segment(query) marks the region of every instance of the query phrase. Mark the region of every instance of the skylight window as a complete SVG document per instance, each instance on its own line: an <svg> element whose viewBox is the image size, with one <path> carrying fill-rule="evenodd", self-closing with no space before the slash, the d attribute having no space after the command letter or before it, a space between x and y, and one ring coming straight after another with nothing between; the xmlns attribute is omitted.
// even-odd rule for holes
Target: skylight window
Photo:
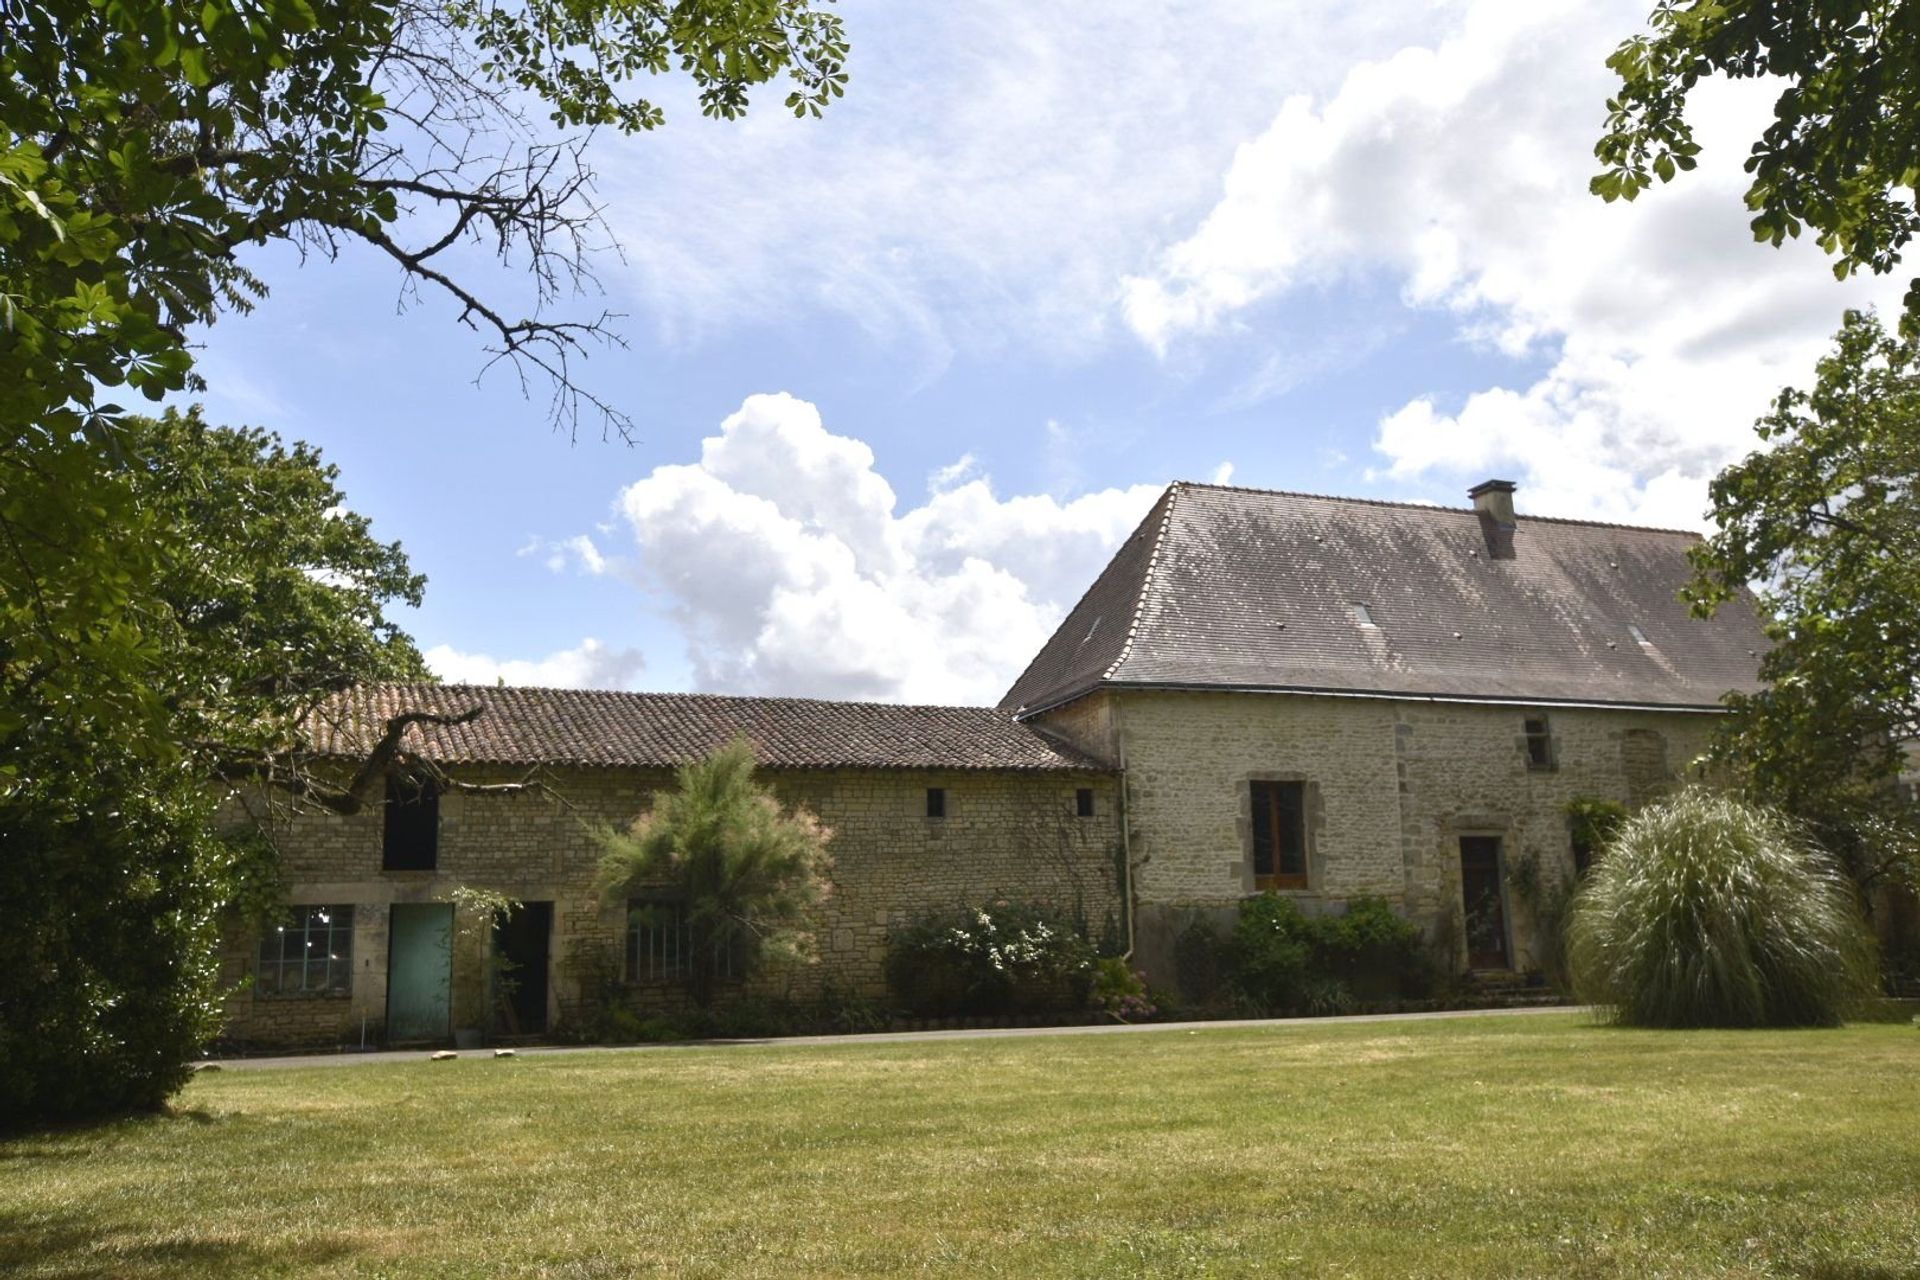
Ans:
<svg viewBox="0 0 1920 1280"><path fill-rule="evenodd" d="M1366 604L1355 602L1350 605L1355 620L1361 627L1372 628L1377 626L1369 608Z"/></svg>
<svg viewBox="0 0 1920 1280"><path fill-rule="evenodd" d="M1631 635L1635 642L1641 645L1650 645L1650 641L1642 629L1636 624L1629 623L1628 628Z"/></svg>

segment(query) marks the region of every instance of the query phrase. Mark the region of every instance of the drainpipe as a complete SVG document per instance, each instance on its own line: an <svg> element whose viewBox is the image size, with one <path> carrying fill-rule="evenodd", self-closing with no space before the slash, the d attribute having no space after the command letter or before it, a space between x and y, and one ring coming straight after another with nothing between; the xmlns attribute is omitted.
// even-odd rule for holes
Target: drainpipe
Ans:
<svg viewBox="0 0 1920 1280"><path fill-rule="evenodd" d="M1110 695L1120 776L1118 791L1120 827L1123 857L1123 910L1125 918L1126 949L1121 959L1130 962L1134 953L1136 943L1135 920L1136 908L1134 894L1130 836L1130 809L1128 801L1129 790L1124 735L1121 731L1121 712L1117 695Z"/></svg>

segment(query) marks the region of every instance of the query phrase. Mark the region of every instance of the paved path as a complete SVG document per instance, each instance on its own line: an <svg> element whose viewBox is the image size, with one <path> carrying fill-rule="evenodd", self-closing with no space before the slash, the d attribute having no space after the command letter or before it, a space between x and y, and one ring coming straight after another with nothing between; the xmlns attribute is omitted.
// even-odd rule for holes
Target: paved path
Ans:
<svg viewBox="0 0 1920 1280"><path fill-rule="evenodd" d="M1447 1011L1310 1018L1258 1019L1166 1023L1082 1025L1054 1027L947 1030L720 1040L613 1046L529 1046L516 1049L516 1056L525 1057L597 1053L659 1052L691 1048L766 1046L829 1046L1079 1035L1160 1034L1187 1031L1374 1023L1484 1017L1516 1017L1588 1012L1585 1006L1544 1006L1508 1009ZM429 1050L417 1049L217 1060L204 1065L233 1070L265 1070L304 1067L334 1067L427 1060ZM492 1050L465 1051L463 1058L490 1058Z"/></svg>

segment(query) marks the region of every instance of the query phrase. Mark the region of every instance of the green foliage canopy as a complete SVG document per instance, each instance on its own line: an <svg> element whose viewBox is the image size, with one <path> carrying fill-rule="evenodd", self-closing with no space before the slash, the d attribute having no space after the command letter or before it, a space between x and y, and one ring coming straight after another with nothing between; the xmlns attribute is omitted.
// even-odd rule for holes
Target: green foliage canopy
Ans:
<svg viewBox="0 0 1920 1280"><path fill-rule="evenodd" d="M802 961L813 958L815 911L831 890L830 832L806 809L784 810L775 796L756 781L754 748L738 738L709 757L678 769L676 789L656 795L653 805L625 831L603 829L595 834L603 850L599 881L605 899L623 904L635 897L670 898L682 908L688 936L687 986L694 1001L704 1009L713 1002L719 956L733 956L738 977L773 958Z"/></svg>
<svg viewBox="0 0 1920 1280"><path fill-rule="evenodd" d="M554 379L559 409L580 404L566 362L604 323L515 317L455 278L442 255L458 243L482 243L529 268L541 305L580 276L597 218L579 139L550 138L527 127L522 104L543 104L555 129L651 130L665 115L634 88L638 79L676 69L696 86L706 115L738 118L753 88L785 74L793 83L787 107L811 115L844 90L846 47L838 18L806 0L214 0L19 0L0 4L0 404L11 446L43 449L82 426L118 416L99 391L125 386L152 399L190 386L189 329L246 307L263 291L236 256L246 247L283 239L329 255L353 241L385 253L408 279L451 295L464 321L490 335L495 355Z"/></svg>
<svg viewBox="0 0 1920 1280"><path fill-rule="evenodd" d="M1752 179L1746 197L1756 239L1776 245L1810 227L1842 280L1863 267L1878 274L1892 271L1920 223L1914 195L1920 168L1920 10L1896 0L1869 3L1791 0L1775 3L1733 3L1728 0L1657 0L1647 30L1623 42L1607 62L1621 82L1608 104L1607 130L1594 148L1603 170L1591 179L1591 191L1607 200L1633 199L1657 178L1664 183L1695 167L1700 149L1687 116L1690 94L1702 79L1720 75L1735 79L1776 78L1784 83L1774 104L1773 119L1753 145L1745 166ZM1906 297L1906 322L1920 320L1920 280L1915 280Z"/></svg>
<svg viewBox="0 0 1920 1280"><path fill-rule="evenodd" d="M1701 615L1737 599L1754 582L1772 646L1761 662L1765 690L1729 699L1733 711L1720 736L1718 756L1736 768L1753 798L1779 806L1805 821L1866 889L1887 876L1911 877L1913 813L1892 789L1902 743L1920 737L1920 430L1920 344L1890 335L1870 313L1850 313L1811 390L1785 389L1755 428L1766 447L1720 473L1709 489L1719 530L1694 552L1696 578L1685 593Z"/></svg>
<svg viewBox="0 0 1920 1280"><path fill-rule="evenodd" d="M123 464L103 470L91 449L72 441L34 456L0 452L0 552L8 589L0 594L0 1112L23 1119L158 1105L182 1080L186 1063L217 1027L217 932L223 910L270 890L273 858L256 837L215 834L213 778L230 765L248 769L290 742L311 703L352 680L425 676L417 651L384 615L387 604L417 601L421 585L396 546L376 542L363 519L344 512L335 471L307 446L286 447L267 433L210 428L195 412L129 420L119 427Z"/></svg>

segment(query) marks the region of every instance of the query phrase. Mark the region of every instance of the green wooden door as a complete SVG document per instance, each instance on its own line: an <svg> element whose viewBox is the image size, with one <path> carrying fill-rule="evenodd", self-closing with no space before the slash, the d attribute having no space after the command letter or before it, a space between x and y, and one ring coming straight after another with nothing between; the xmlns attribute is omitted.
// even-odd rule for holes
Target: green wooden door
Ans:
<svg viewBox="0 0 1920 1280"><path fill-rule="evenodd" d="M451 903L395 904L391 907L387 1019L388 1040L446 1039L450 1033L450 990L453 911Z"/></svg>

